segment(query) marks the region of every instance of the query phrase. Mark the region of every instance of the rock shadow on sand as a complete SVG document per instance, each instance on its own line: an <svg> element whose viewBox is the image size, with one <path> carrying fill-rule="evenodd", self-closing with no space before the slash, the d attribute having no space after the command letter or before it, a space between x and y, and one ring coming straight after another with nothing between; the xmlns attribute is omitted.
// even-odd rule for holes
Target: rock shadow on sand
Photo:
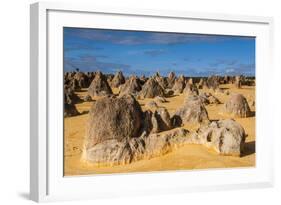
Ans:
<svg viewBox="0 0 281 205"><path fill-rule="evenodd" d="M256 142L254 141L250 141L252 142L245 142L244 147L244 149L242 153L241 152L241 157L244 157L255 153L256 152L255 150L255 146Z"/></svg>

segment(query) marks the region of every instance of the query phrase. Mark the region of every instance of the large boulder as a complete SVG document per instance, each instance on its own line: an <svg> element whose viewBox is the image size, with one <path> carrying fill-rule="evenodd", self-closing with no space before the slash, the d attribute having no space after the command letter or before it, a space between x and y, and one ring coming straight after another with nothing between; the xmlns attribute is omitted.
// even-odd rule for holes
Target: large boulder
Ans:
<svg viewBox="0 0 281 205"><path fill-rule="evenodd" d="M173 123L175 126L179 126L179 125L192 122L193 123L208 123L209 121L208 113L204 105L198 95L189 95L185 100L184 104L178 109L176 111L173 117Z"/></svg>
<svg viewBox="0 0 281 205"><path fill-rule="evenodd" d="M114 139L120 141L126 138L138 137L140 133L142 118L142 111L140 106L133 96L129 95L125 95L117 98L113 97L105 97L98 100L94 102L90 110L89 114L89 118L87 130L86 135L86 143L87 147L91 147L96 144L101 143L101 142Z"/></svg>
<svg viewBox="0 0 281 205"><path fill-rule="evenodd" d="M212 148L219 153L225 155L229 155L240 156L243 150L244 145L246 136L244 128L238 123L233 120L229 119L226 120L214 121L208 125L200 127L197 131L194 136L195 140L194 141L200 144L202 144L208 147Z"/></svg>
<svg viewBox="0 0 281 205"><path fill-rule="evenodd" d="M120 90L119 93L120 95L124 95L129 94L134 95L136 94L142 89L140 81L136 76L131 76L125 83L120 86Z"/></svg>
<svg viewBox="0 0 281 205"><path fill-rule="evenodd" d="M119 87L120 85L125 83L125 77L124 77L122 72L120 71L118 71L113 78L111 82L111 86L115 88Z"/></svg>
<svg viewBox="0 0 281 205"><path fill-rule="evenodd" d="M143 86L141 92L140 91L140 96L143 98L153 98L157 96L165 97L164 96L164 90L154 78L150 78Z"/></svg>
<svg viewBox="0 0 281 205"><path fill-rule="evenodd" d="M234 117L239 117L243 118L248 117L251 115L251 111L247 101L245 97L241 94L232 94L229 98L225 103L223 107L223 112L229 114Z"/></svg>
<svg viewBox="0 0 281 205"><path fill-rule="evenodd" d="M89 88L88 89L88 93L92 98L96 96L104 96L108 95L113 94L111 89L108 83L106 78L101 72L97 72L95 75L95 77L91 83Z"/></svg>

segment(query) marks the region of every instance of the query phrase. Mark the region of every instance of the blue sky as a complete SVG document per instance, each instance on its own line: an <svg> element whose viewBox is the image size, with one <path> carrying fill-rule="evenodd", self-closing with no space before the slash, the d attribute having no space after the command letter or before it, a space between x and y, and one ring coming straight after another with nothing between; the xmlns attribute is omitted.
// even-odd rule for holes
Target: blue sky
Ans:
<svg viewBox="0 0 281 205"><path fill-rule="evenodd" d="M248 76L255 76L255 37L226 36L179 33L168 33L112 30L77 28L64 28L64 71L72 71L78 68L82 71L92 71L99 70L105 73L114 73L120 69L126 75L152 75L158 71L162 75L166 76L169 72L174 71L177 75L182 74L186 76L230 75L242 74Z"/></svg>

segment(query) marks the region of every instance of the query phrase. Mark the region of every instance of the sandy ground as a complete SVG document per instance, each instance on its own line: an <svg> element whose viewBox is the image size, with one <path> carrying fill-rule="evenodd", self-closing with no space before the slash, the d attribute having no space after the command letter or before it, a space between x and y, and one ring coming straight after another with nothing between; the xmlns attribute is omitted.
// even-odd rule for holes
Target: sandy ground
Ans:
<svg viewBox="0 0 281 205"><path fill-rule="evenodd" d="M84 112L81 115L67 118L65 118L64 125L64 175L67 176L75 175L98 174L134 172L180 170L219 168L246 167L255 166L255 116L246 118L233 118L243 126L247 134L245 150L241 157L223 156L219 155L213 151L201 145L187 145L162 156L147 160L142 160L125 165L121 165L110 167L100 167L80 161L85 133L85 127L88 116L88 111L91 106L92 102L82 102L84 103L75 104L79 112ZM234 88L233 85L221 85L220 87L232 93L241 93L247 98L248 102L255 99L255 87L249 87L245 86L241 89ZM184 100L184 95L173 96L165 99L169 102L158 104L159 105L167 108L171 116L172 116L176 109L181 106ZM229 116L225 116L220 113L223 104L217 105L207 105L206 108L208 112L210 120L214 120L232 118ZM215 96L223 103L227 100L228 96L221 93L215 93L210 90L206 90L206 92L210 92ZM147 99L139 101L144 111L146 109L144 105L154 99ZM196 125L185 125L184 127L189 130L194 130L200 126ZM82 97L88 93L84 90L77 93L79 97ZM251 110L255 113L255 107L250 106ZM114 93L118 92L115 88Z"/></svg>

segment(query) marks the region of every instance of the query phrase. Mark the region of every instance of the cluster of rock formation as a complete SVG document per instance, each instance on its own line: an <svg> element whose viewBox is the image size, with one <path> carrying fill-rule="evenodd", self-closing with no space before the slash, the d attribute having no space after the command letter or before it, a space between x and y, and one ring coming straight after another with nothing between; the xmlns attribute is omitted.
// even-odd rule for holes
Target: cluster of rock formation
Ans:
<svg viewBox="0 0 281 205"><path fill-rule="evenodd" d="M247 85L252 85L253 81L242 76L238 76L234 77L230 76L211 76L207 78L187 78L182 75L178 77L172 71L167 77L163 77L158 73L148 78L144 76L140 77L132 76L126 79L120 70L114 75L105 75L99 71L93 73L71 72L65 74L64 103L65 109L64 113L65 117L73 116L79 114L74 105L81 99L73 92L84 88L88 88L88 94L82 100L89 103L93 98L100 97L94 101L90 110L85 141L85 147L83 153L83 159L89 162L107 164L120 164L129 163L141 159L154 157L168 152L179 146L192 143L199 144L212 148L221 154L228 155L235 155L239 156L243 150L246 135L242 126L233 120L228 120L210 121L207 110L205 106L211 104L216 105L221 104L220 100L215 96L209 92L201 92L204 88L213 90L216 93L229 95L228 99L223 106L223 112L231 115L234 117L249 117L252 113L245 97L240 94L229 94L220 88L220 84L233 83L239 90L247 81ZM184 103L171 115L166 108L159 106L159 105L168 101L164 98L175 95L185 95ZM201 127L197 130L192 132L180 127L189 123L199 123ZM143 111L137 99L152 98L154 99L145 104L146 111ZM113 94L112 88L120 90L118 94Z"/></svg>

